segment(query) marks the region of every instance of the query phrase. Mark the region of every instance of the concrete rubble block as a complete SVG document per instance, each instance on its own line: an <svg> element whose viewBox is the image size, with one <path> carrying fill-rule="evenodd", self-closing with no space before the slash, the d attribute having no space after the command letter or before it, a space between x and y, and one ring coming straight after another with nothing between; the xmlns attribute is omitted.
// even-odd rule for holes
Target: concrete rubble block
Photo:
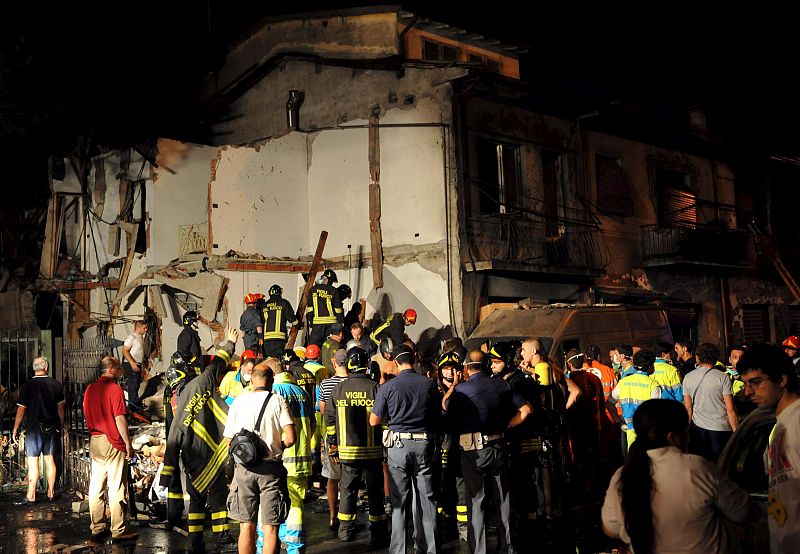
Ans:
<svg viewBox="0 0 800 554"><path fill-rule="evenodd" d="M217 308L221 299L221 294L226 280L220 275L209 273L197 274L191 277L176 279L159 274L154 275L154 278L161 283L196 296L203 299L203 303L198 314L206 321L213 321L216 316Z"/></svg>
<svg viewBox="0 0 800 554"><path fill-rule="evenodd" d="M61 551L63 553L75 553L73 554L81 553L85 553L94 552L95 548L92 546L83 544L85 545L77 545L71 546Z"/></svg>
<svg viewBox="0 0 800 554"><path fill-rule="evenodd" d="M43 552L48 553L55 553L62 552L65 550L64 549L68 548L68 545L64 544L57 544L51 546L44 550L43 551Z"/></svg>
<svg viewBox="0 0 800 554"><path fill-rule="evenodd" d="M87 500L77 501L72 502L72 513L84 513L89 511L89 504Z"/></svg>

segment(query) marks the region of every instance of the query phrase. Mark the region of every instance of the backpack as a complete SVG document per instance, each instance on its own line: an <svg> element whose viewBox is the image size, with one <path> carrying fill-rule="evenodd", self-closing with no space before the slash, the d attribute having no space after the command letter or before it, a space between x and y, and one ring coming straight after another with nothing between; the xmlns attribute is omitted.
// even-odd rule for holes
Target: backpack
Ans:
<svg viewBox="0 0 800 554"><path fill-rule="evenodd" d="M268 451L267 445L264 441L255 431L243 428L235 434L231 441L230 448L231 455L235 462L247 468L251 468L259 465ZM262 406L255 424L255 429L259 429L267 405L273 393L269 392Z"/></svg>

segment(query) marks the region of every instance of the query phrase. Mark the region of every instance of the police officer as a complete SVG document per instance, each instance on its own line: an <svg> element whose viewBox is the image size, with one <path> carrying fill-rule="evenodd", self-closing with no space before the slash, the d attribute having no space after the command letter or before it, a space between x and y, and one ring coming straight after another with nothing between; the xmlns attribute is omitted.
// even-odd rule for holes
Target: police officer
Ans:
<svg viewBox="0 0 800 554"><path fill-rule="evenodd" d="M212 528L218 549L235 549L236 545L228 531L226 503L228 492L224 471L228 456L227 444L223 439L224 426L227 420L228 406L219 395L217 384L226 370L238 336L238 330L229 327L227 334L227 342L218 350L214 359L202 373L185 385L177 400L176 413L181 415L173 423L168 436L164 463L159 484L168 488L170 480L178 471L178 460L182 462L187 478L187 490L189 497L188 529L190 542L190 552L204 552L203 525L207 505L212 513Z"/></svg>
<svg viewBox="0 0 800 554"><path fill-rule="evenodd" d="M529 417L521 424L507 431L506 436L509 447L509 464L511 485L510 494L510 501L512 508L512 533L518 545L532 539L539 508L537 481L540 451L542 443L539 432L535 425L534 417ZM511 388L512 392L520 396L533 407L537 406L539 392L534 378L515 365L516 348L512 343L501 342L494 345L487 354L493 378L505 380Z"/></svg>
<svg viewBox="0 0 800 554"><path fill-rule="evenodd" d="M532 412L532 406L521 397L512 393L510 385L503 380L490 378L484 371L481 350L473 350L468 353L468 362L465 368L468 376L465 382L460 382L460 374L456 374L453 386L443 398L442 405L455 427L461 450L462 469L468 494L471 501L470 535L469 540L471 550L478 554L485 554L487 550L485 531L483 505L486 496L485 484L488 479L494 491L499 513L498 530L499 552L517 552L511 543L510 523L509 481L507 467L507 445L504 432L522 423Z"/></svg>
<svg viewBox="0 0 800 554"><path fill-rule="evenodd" d="M177 341L177 346L176 350L181 351L187 351L193 355L202 364L202 353L199 334L197 330L198 313L192 310L190 310L184 313L182 320L183 329L179 335Z"/></svg>
<svg viewBox="0 0 800 554"><path fill-rule="evenodd" d="M359 483L363 477L366 484L368 497L371 544L372 548L385 548L388 544L388 523L383 502L383 450L380 428L367 425L369 414L374 405L378 384L368 378L366 373L369 360L366 351L355 346L346 354L346 366L351 375L347 379L335 385L326 404L326 414L329 454L333 463L341 463L340 498L338 514L340 539L345 542L354 540L357 517L356 505Z"/></svg>
<svg viewBox="0 0 800 554"><path fill-rule="evenodd" d="M455 510L457 530L460 540L464 542L468 540L469 521L468 516L468 502L461 464L460 449L458 445L458 437L453 438L453 434L446 429L440 429L438 436L437 482L438 500L437 512L443 516L451 516ZM440 393L440 397L454 386L455 374L463 371L463 360L465 352L464 348L442 352L437 362Z"/></svg>
<svg viewBox="0 0 800 554"><path fill-rule="evenodd" d="M393 313L369 335L375 345L379 346L382 338L387 337L391 338L393 345L398 345L403 343L405 330L408 325L415 325L417 318L416 310L408 308L402 313Z"/></svg>
<svg viewBox="0 0 800 554"><path fill-rule="evenodd" d="M265 297L261 294L255 293L249 293L244 298L244 303L246 307L240 318L240 322L239 326L244 344L245 350L261 351L260 345L263 339L263 320L262 315L257 308L258 303Z"/></svg>
<svg viewBox="0 0 800 554"><path fill-rule="evenodd" d="M319 280L309 291L309 298L306 313L309 344L315 344L321 347L325 339L330 333L329 327L336 323L343 323L343 306L338 290L332 286L338 281L336 274L333 270L327 269L323 273Z"/></svg>
<svg viewBox="0 0 800 554"><path fill-rule="evenodd" d="M415 529L422 529L421 536L417 535L417 552L436 553L435 527L436 515L433 481L434 431L441 410L435 382L414 371L414 352L407 346L402 344L394 348L393 355L398 367L398 376L379 388L370 417L370 424L375 427L387 422L389 430L385 432L384 444L388 449L388 463L390 475L392 512L391 554L406 554L405 506L414 489L413 516Z"/></svg>
<svg viewBox="0 0 800 554"><path fill-rule="evenodd" d="M282 297L282 288L274 283L269 290L269 299L264 302L262 311L264 323L263 348L265 356L279 358L283 352L288 337L287 332L288 328L300 325L294 310L288 301Z"/></svg>
<svg viewBox="0 0 800 554"><path fill-rule="evenodd" d="M274 380L272 391L286 399L295 427L296 441L291 447L284 449L282 457L283 464L287 472L287 482L291 507L286 522L280 525L279 537L282 542L286 543L288 552L293 554L305 552L305 534L303 528L303 505L308 485L308 478L311 472L311 437L315 429L315 425L313 401L303 389L296 385L291 374L286 371L279 359L271 358L265 362L273 370Z"/></svg>

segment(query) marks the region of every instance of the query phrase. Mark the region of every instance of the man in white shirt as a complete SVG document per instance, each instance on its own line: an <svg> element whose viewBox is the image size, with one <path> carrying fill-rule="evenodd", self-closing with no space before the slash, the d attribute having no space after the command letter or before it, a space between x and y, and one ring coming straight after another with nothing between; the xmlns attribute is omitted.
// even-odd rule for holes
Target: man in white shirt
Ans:
<svg viewBox="0 0 800 554"><path fill-rule="evenodd" d="M274 379L272 372L264 362L254 367L251 378L253 392L238 396L231 405L223 435L228 443L242 429L254 430L266 444L266 454L259 466L247 468L237 463L228 499L228 516L241 523L238 545L240 554L251 554L255 552L257 518L261 507L261 528L264 534L264 554L279 554L278 528L286 519L289 509L289 497L285 470L281 460L283 449L292 446L295 441L295 429L288 405L284 397L270 392ZM258 416L266 401L266 407L258 429L255 429Z"/></svg>
<svg viewBox="0 0 800 554"><path fill-rule="evenodd" d="M800 544L800 395L798 391L798 377L791 360L778 346L760 344L749 348L738 362L737 368L745 386L745 394L761 409L775 412L778 421L771 433L765 456L765 464L768 476L768 520L772 553L796 553Z"/></svg>
<svg viewBox="0 0 800 554"><path fill-rule="evenodd" d="M122 367L125 373L126 383L125 389L128 396L128 410L135 412L139 412L143 411L140 401L138 392L142 379L142 370L145 369L144 364L144 338L148 329L148 325L143 321L135 321L133 332L125 339L122 350L123 358L122 363Z"/></svg>

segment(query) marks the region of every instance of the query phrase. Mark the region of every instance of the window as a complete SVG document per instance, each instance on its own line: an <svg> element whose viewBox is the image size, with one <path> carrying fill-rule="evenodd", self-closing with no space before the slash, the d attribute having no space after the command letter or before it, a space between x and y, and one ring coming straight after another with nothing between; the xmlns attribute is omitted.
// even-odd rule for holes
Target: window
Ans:
<svg viewBox="0 0 800 554"><path fill-rule="evenodd" d="M663 225L674 225L690 227L694 227L697 221L697 207L696 196L691 187L690 174L661 168L657 168L655 172L655 181L658 203L659 223Z"/></svg>
<svg viewBox="0 0 800 554"><path fill-rule="evenodd" d="M543 210L546 217L547 237L558 237L566 234L565 220L566 194L564 183L565 173L565 165L567 156L560 152L556 151L543 149L541 154L543 185Z"/></svg>
<svg viewBox="0 0 800 554"><path fill-rule="evenodd" d="M481 55L476 53L469 53L468 57L468 61L474 64L478 64L482 66L489 71L496 73L501 73L501 65L500 61L490 58Z"/></svg>
<svg viewBox="0 0 800 554"><path fill-rule="evenodd" d="M622 168L620 159L597 154L595 158L596 192L598 211L602 214L623 216L630 213L632 199L630 189L628 176Z"/></svg>
<svg viewBox="0 0 800 554"><path fill-rule="evenodd" d="M770 329L769 306L761 304L751 304L742 306L744 341L745 345L752 345L758 343L770 341Z"/></svg>
<svg viewBox="0 0 800 554"><path fill-rule="evenodd" d="M788 307L789 323L789 335L800 335L800 306L796 305L792 305Z"/></svg>
<svg viewBox="0 0 800 554"><path fill-rule="evenodd" d="M423 59L431 61L458 61L460 52L457 47L444 44L428 40L423 40Z"/></svg>
<svg viewBox="0 0 800 554"><path fill-rule="evenodd" d="M519 147L514 145L478 138L476 145L477 153L479 204L481 214L496 213L510 213L518 204L520 172Z"/></svg>

